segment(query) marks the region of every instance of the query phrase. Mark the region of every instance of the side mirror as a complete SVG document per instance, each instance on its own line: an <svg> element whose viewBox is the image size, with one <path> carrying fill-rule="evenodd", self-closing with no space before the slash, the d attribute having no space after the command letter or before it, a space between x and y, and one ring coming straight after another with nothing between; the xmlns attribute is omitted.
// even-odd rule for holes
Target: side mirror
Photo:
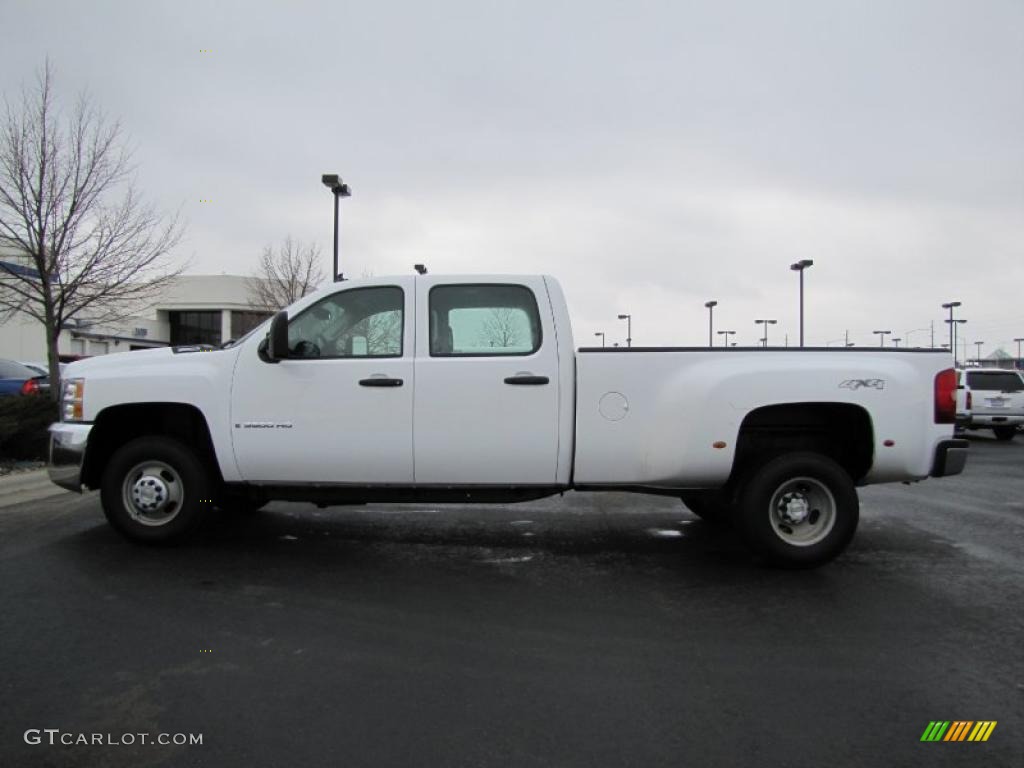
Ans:
<svg viewBox="0 0 1024 768"><path fill-rule="evenodd" d="M289 357L288 338L288 312L282 310L273 317L270 326L267 339L266 362L276 363Z"/></svg>

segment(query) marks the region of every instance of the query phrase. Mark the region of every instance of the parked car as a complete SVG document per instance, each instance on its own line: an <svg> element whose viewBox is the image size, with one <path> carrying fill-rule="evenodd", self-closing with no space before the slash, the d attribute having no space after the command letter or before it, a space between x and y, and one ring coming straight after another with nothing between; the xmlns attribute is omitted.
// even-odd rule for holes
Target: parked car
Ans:
<svg viewBox="0 0 1024 768"><path fill-rule="evenodd" d="M968 441L953 438L956 379L949 354L938 350L723 348L574 348L569 311L558 282L549 276L406 276L338 282L309 295L230 346L214 350L184 347L105 355L70 364L62 389L61 422L51 427L51 478L66 489L99 488L107 520L123 535L141 542L169 542L186 538L208 518L212 507L259 506L275 498L326 505L377 502L515 502L570 491L631 491L678 497L698 515L732 524L757 553L786 566L814 566L837 556L853 537L859 518L858 486L957 475L966 464Z"/></svg>
<svg viewBox="0 0 1024 768"><path fill-rule="evenodd" d="M992 429L998 440L1011 440L1024 422L1024 378L1019 371L999 368L970 368L958 371L957 416L957 427L961 429Z"/></svg>
<svg viewBox="0 0 1024 768"><path fill-rule="evenodd" d="M48 377L17 361L0 359L0 396L17 395L29 395L50 393L50 386Z"/></svg>
<svg viewBox="0 0 1024 768"><path fill-rule="evenodd" d="M40 375L49 376L48 364L44 362L34 361L19 361L23 365L28 367L35 371ZM58 365L60 374L62 378L68 363L59 362Z"/></svg>

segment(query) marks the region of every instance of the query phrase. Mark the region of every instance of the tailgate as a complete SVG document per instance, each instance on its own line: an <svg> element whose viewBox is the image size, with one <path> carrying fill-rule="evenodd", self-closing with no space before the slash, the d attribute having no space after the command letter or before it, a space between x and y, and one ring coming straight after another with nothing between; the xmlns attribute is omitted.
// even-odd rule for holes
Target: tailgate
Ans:
<svg viewBox="0 0 1024 768"><path fill-rule="evenodd" d="M967 371L967 384L972 393L972 409L975 414L994 415L1024 415L1024 381L1014 370Z"/></svg>

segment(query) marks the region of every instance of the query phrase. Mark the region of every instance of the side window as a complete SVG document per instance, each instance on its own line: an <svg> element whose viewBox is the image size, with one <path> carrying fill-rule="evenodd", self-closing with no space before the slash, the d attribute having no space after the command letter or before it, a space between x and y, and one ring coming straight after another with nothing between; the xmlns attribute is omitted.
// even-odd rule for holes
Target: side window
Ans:
<svg viewBox="0 0 1024 768"><path fill-rule="evenodd" d="M288 343L291 356L297 358L399 357L403 354L404 292L400 287L382 287L358 288L333 294L312 305L290 320L288 328Z"/></svg>
<svg viewBox="0 0 1024 768"><path fill-rule="evenodd" d="M541 325L536 301L532 291L521 285L495 285L458 285L436 286L431 289L429 301L430 331L430 356L465 356L530 355L541 346Z"/></svg>

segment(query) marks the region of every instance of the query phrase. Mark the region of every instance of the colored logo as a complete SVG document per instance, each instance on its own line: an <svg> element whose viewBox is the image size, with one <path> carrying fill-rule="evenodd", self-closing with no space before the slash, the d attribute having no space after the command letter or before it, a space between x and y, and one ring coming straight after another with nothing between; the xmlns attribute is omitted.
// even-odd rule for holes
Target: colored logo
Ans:
<svg viewBox="0 0 1024 768"><path fill-rule="evenodd" d="M961 742L966 741L977 742L988 741L998 721L930 721L919 741L926 742L935 742L940 741Z"/></svg>

